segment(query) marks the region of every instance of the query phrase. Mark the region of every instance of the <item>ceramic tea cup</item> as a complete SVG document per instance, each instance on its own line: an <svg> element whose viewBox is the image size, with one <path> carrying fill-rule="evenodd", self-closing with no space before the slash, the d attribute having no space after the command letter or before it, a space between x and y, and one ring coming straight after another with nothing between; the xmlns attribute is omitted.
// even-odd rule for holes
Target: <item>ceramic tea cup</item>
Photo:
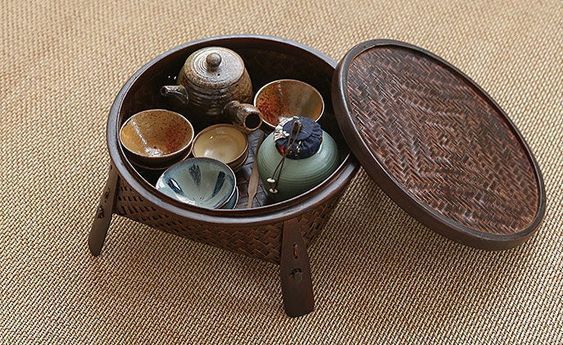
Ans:
<svg viewBox="0 0 563 345"><path fill-rule="evenodd" d="M206 128L199 133L194 140L192 152L194 157L206 157L218 160L228 165L235 171L239 169L245 162L248 156L248 139L246 135L239 130L236 126L227 124L218 124Z"/></svg>
<svg viewBox="0 0 563 345"><path fill-rule="evenodd" d="M175 112L163 109L152 109L139 112L135 114L125 121L121 128L119 137L122 145L131 155L134 163L149 169L165 168L178 161L184 158L189 154L194 135L194 129L190 122L180 114Z"/></svg>
<svg viewBox="0 0 563 345"><path fill-rule="evenodd" d="M236 179L233 171L225 164L217 160L209 158L192 158L176 163L169 168L161 175L156 184L156 189L165 194L181 202L191 205L213 209L221 208L229 201L235 192L236 186Z"/></svg>
<svg viewBox="0 0 563 345"><path fill-rule="evenodd" d="M320 119L324 111L324 101L322 95L312 86L302 81L291 79L283 79L273 81L263 86L256 94L254 100L255 107L259 109L264 123L273 128L279 124L281 119L296 116L306 117L316 121Z"/></svg>

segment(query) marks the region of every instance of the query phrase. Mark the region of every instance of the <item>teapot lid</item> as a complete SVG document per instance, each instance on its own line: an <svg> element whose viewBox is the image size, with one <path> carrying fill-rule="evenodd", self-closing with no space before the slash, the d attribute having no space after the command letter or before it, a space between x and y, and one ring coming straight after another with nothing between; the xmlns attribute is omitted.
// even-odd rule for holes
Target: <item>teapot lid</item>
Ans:
<svg viewBox="0 0 563 345"><path fill-rule="evenodd" d="M406 43L390 40L374 40L362 43L351 49L339 64L333 78L332 97L337 120L348 145L371 178L405 211L432 230L465 244L484 249L501 249L513 247L525 241L538 227L545 213L545 189L538 165L528 146L517 129L497 103L471 79L443 59L423 49Z"/></svg>
<svg viewBox="0 0 563 345"><path fill-rule="evenodd" d="M186 78L191 83L199 87L218 89L228 87L238 81L242 76L245 70L244 62L240 56L232 50L221 47L207 47L198 50L190 55L186 61L180 77L181 79Z"/></svg>

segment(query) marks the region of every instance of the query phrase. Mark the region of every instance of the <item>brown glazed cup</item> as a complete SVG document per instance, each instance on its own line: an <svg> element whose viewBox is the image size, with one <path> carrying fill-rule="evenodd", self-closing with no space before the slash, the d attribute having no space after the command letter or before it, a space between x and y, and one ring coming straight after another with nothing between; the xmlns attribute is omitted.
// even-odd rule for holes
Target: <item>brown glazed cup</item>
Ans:
<svg viewBox="0 0 563 345"><path fill-rule="evenodd" d="M298 80L290 79L282 79L273 81L263 86L256 94L254 100L254 106L258 109L264 123L273 128L277 126L281 119L296 116L306 117L316 121L320 119L324 111L324 101L322 96L317 89L306 83Z"/></svg>
<svg viewBox="0 0 563 345"><path fill-rule="evenodd" d="M163 109L150 109L135 114L125 121L121 127L119 138L123 148L128 152L133 164L149 169L163 169L184 158L189 154L194 136L194 129L190 122L180 114L175 112Z"/></svg>

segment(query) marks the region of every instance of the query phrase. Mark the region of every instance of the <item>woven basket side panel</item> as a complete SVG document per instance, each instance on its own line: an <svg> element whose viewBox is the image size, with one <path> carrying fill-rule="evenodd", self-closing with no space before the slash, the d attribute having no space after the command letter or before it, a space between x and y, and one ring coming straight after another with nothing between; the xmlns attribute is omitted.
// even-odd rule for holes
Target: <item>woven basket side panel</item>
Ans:
<svg viewBox="0 0 563 345"><path fill-rule="evenodd" d="M326 224L330 218L340 199L342 193L341 193L327 201L318 207L310 211L303 214L299 218L300 220L302 233L306 244L308 246Z"/></svg>
<svg viewBox="0 0 563 345"><path fill-rule="evenodd" d="M172 215L156 207L142 197L129 186L124 180L120 179L118 186L115 212L120 215L144 224L156 229L206 244L247 256L279 264L280 260L281 240L283 222L262 225L257 227L245 226L225 226L201 222ZM336 196L312 210L299 216L299 222L306 245L314 237L327 222L339 198Z"/></svg>

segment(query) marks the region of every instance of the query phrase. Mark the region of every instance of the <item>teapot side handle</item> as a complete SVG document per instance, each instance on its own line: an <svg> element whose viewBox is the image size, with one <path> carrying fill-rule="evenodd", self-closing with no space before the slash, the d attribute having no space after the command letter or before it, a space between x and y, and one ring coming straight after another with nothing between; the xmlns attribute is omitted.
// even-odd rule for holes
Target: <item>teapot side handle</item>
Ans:
<svg viewBox="0 0 563 345"><path fill-rule="evenodd" d="M258 108L250 104L245 103L241 103L237 101L230 101L224 106L223 111L223 115L230 121L235 125L239 127L242 131L248 134L249 133L258 129L262 124L262 114Z"/></svg>

